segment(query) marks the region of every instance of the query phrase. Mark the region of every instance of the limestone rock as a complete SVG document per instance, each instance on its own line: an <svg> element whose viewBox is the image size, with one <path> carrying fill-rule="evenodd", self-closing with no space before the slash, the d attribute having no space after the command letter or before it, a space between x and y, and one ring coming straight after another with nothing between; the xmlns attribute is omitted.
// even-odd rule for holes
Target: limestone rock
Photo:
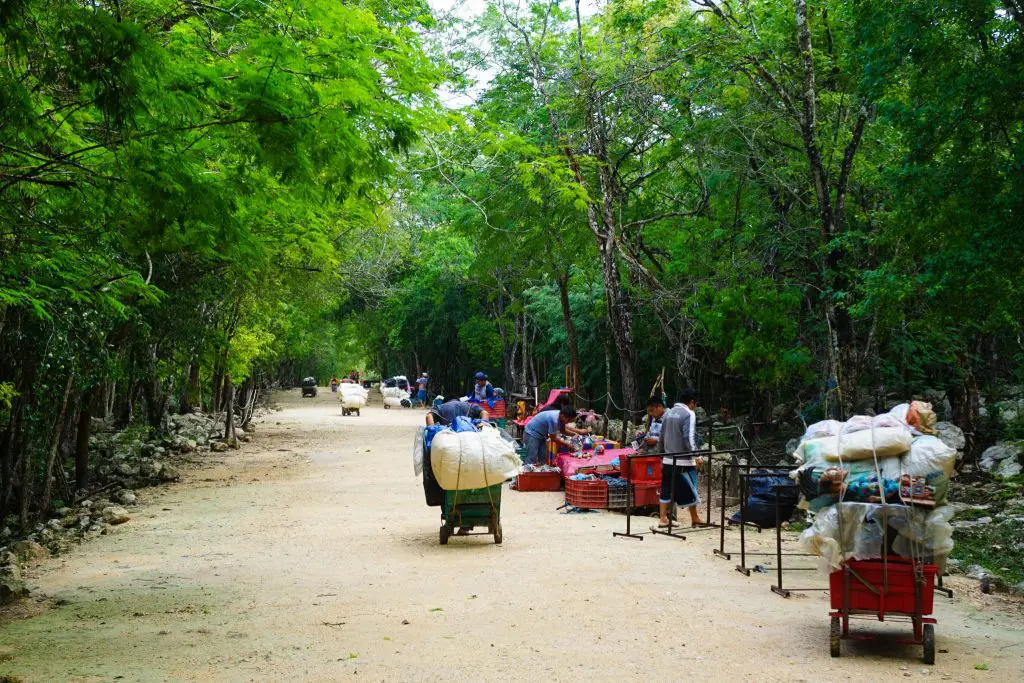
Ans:
<svg viewBox="0 0 1024 683"><path fill-rule="evenodd" d="M950 422L939 422L935 425L936 431L936 436L946 445L958 451L962 451L966 445L966 440L963 431L957 426Z"/></svg>
<svg viewBox="0 0 1024 683"><path fill-rule="evenodd" d="M976 580L981 580L991 578L991 573L983 567L979 565L972 565L967 568L966 575L969 578Z"/></svg>
<svg viewBox="0 0 1024 683"><path fill-rule="evenodd" d="M228 444L222 441L214 441L210 443L210 447L211 451L216 452L226 452L229 448Z"/></svg>
<svg viewBox="0 0 1024 683"><path fill-rule="evenodd" d="M1004 461L1011 461L1007 466L1007 469L1012 469L1012 464L1015 463L1019 465L1021 460L1024 455L1024 447L1020 443L1008 442L1001 442L985 450L979 462L979 466L982 470L990 473L994 473L1002 470Z"/></svg>
<svg viewBox="0 0 1024 683"><path fill-rule="evenodd" d="M124 523L130 520L130 516L125 508L118 506L109 506L103 509L102 514L105 521L110 524L115 525Z"/></svg>
<svg viewBox="0 0 1024 683"><path fill-rule="evenodd" d="M120 505L135 505L137 502L137 496L132 490L124 489L115 494L114 498Z"/></svg>
<svg viewBox="0 0 1024 683"><path fill-rule="evenodd" d="M0 566L0 604L3 604L28 594L28 591L22 578L19 566L16 563L4 566Z"/></svg>
<svg viewBox="0 0 1024 683"><path fill-rule="evenodd" d="M25 561L34 561L46 558L49 554L45 547L34 541L17 541L11 545L11 551L16 555Z"/></svg>
<svg viewBox="0 0 1024 683"><path fill-rule="evenodd" d="M179 470L172 465L164 464L159 474L159 478L163 481L175 481L179 479L181 475Z"/></svg>

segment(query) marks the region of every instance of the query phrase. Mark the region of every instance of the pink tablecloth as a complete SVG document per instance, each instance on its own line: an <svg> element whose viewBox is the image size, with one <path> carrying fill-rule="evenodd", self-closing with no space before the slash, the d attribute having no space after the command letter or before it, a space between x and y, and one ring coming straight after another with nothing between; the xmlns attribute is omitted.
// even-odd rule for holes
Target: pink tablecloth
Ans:
<svg viewBox="0 0 1024 683"><path fill-rule="evenodd" d="M621 456L634 454L636 450L629 448L621 448L623 449L606 450L602 455L595 455L589 458L585 458L573 457L573 454L563 453L558 455L555 463L561 471L563 478L571 477L581 467L610 464Z"/></svg>

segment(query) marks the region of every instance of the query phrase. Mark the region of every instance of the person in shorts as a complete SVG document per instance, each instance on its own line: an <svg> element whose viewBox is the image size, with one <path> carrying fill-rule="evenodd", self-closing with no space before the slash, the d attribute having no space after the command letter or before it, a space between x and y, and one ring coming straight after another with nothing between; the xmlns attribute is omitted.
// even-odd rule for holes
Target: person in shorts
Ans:
<svg viewBox="0 0 1024 683"><path fill-rule="evenodd" d="M696 527L704 523L699 517L698 506L701 502L697 484L697 465L702 462L702 458L688 457L663 457L661 490L659 500L659 527L669 527L669 509L674 502L678 507L688 509L692 525ZM698 450L696 435L696 416L694 412L697 405L697 394L694 388L685 388L680 397L680 401L664 413L658 445L658 452L664 454L690 453Z"/></svg>

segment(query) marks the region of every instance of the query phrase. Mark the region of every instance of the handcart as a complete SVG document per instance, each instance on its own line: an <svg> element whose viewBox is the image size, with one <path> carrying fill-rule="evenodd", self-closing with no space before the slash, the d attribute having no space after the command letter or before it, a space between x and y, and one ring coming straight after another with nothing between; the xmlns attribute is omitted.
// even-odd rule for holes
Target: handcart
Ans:
<svg viewBox="0 0 1024 683"><path fill-rule="evenodd" d="M841 569L830 574L831 617L830 652L832 657L840 657L840 640L851 638L867 639L872 636L855 636L850 634L849 623L851 618L911 622L913 629L913 638L897 641L906 644L923 645L923 663L930 665L935 663L935 619L931 618L937 567L932 564L926 564L915 558L905 558L884 555L880 560L848 560Z"/></svg>
<svg viewBox="0 0 1024 683"><path fill-rule="evenodd" d="M342 409L342 415L345 416L355 415L356 416L360 416L360 408L352 407L354 408L346 408L343 404Z"/></svg>
<svg viewBox="0 0 1024 683"><path fill-rule="evenodd" d="M468 529L470 533L459 535L486 535L483 532L473 534L472 529L476 527L487 527L487 535L493 535L495 544L502 544L502 528L500 520L500 510L502 483L485 488L456 491L444 491L444 502L442 506L442 524L439 534L440 544L446 545L456 529Z"/></svg>

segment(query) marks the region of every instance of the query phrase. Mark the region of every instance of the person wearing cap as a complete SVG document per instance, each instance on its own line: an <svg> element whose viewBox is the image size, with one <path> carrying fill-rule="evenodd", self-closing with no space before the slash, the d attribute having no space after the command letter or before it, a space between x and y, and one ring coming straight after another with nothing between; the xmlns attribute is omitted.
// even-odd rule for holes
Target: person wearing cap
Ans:
<svg viewBox="0 0 1024 683"><path fill-rule="evenodd" d="M495 398L494 388L488 380L488 376L482 372L477 372L474 377L475 381L469 399L474 402L480 403L487 402L492 408Z"/></svg>
<svg viewBox="0 0 1024 683"><path fill-rule="evenodd" d="M425 370L416 382L418 388L417 393L417 400L421 406L427 406L427 391L429 383L429 378L428 374Z"/></svg>
<svg viewBox="0 0 1024 683"><path fill-rule="evenodd" d="M458 399L452 399L430 409L425 418L427 426L438 425L448 426L453 424L457 417L468 417L472 419L480 419L486 421L489 416L486 410L483 410L481 406L472 404Z"/></svg>

